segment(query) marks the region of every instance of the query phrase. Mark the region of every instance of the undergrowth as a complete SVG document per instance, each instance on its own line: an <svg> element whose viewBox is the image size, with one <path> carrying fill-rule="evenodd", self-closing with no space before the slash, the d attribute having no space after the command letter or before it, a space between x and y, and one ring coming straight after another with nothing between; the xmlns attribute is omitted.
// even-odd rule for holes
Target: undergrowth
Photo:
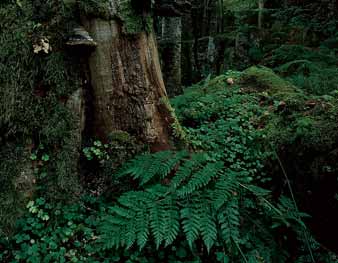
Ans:
<svg viewBox="0 0 338 263"><path fill-rule="evenodd" d="M331 175L338 170L336 163L337 121L337 59L334 50L326 48L336 42L332 32L335 23L328 23L324 33L330 37L319 50L295 43L252 49L248 52L252 59L270 67L252 67L242 72L230 71L215 78L208 77L171 101L183 129L178 132L188 144L187 149L139 155L122 165L118 172L112 174L120 163L141 150L134 145L133 139L121 134L110 143L96 141L84 148L82 158L88 171L87 183L94 184L88 177L97 175L99 168L110 175L109 185L81 198L74 204L54 200L79 195L75 161L77 154L75 118L66 106L64 101L80 86L79 62L64 50L63 42L74 14L63 1L51 0L43 2L21 1L7 1L0 4L1 25L0 76L0 224L0 260L7 262L245 262L255 263L280 262L337 262L337 258L314 239L306 225L310 217L300 210L297 202L299 194L294 187L298 175L288 174L279 158L280 152L290 158L315 157L307 162L306 175L312 176L325 173ZM123 1L121 18L125 23L124 33L135 33L150 27L151 20L136 13L131 9L131 1ZM87 15L110 19L110 14L106 2L88 0L80 2L79 10ZM303 14L292 19L292 26L305 27ZM42 42L48 42L49 47L34 53ZM283 37L290 32L289 28L284 32L278 32L277 37ZM14 232L11 236L8 229L16 221ZM233 78L234 85L227 84L227 78ZM16 222L18 212L24 215ZM329 148L330 159L324 158ZM30 178L31 186L24 179ZM283 186L275 185L282 180Z"/></svg>
<svg viewBox="0 0 338 263"><path fill-rule="evenodd" d="M71 94L80 87L79 61L65 50L63 44L68 31L67 20L71 20L72 12L60 1L51 0L43 2L27 0L23 1L9 1L1 5L0 12L2 19L0 27L1 34L0 39L1 48L0 53L0 149L1 160L0 171L1 176L0 195L0 211L11 211L8 215L0 214L0 230L7 229L9 221L5 217L14 218L21 206L20 199L26 199L20 197L24 189L14 186L25 177L22 173L27 173L29 179L27 184L34 181L32 176L34 165L29 158L30 154L42 143L50 151L51 161L47 164L49 173L48 184L45 179L41 184L46 186L47 193L52 197L62 196L66 193L73 194L78 185L76 175L76 166L74 162L76 154L76 119L67 107L65 103ZM9 152L15 153L15 157L6 154ZM7 197L16 196L15 200ZM43 48L39 52L37 48Z"/></svg>
<svg viewBox="0 0 338 263"><path fill-rule="evenodd" d="M334 256L313 239L305 223L309 215L299 211L296 201L290 192L278 195L270 190L272 177L264 168L267 160L274 158L274 147L279 147L277 142L267 143L268 133L281 129L273 120L282 122L291 115L307 112L313 117L326 115L325 109L309 111L299 105L288 112L288 104L281 104L287 93L269 92L270 86L277 83L286 85L291 93L300 92L289 83L281 81L273 72L264 68L253 68L243 72L231 72L213 79L209 78L187 90L185 94L175 98L172 102L190 145L190 150L170 151L140 155L125 163L112 177L113 182L127 182L131 186L104 199L86 197L75 205L64 205L52 206L42 198L28 204L29 213L18 222L16 234L10 239L1 239L4 252L0 255L10 262L56 262L263 262L336 262ZM110 157L109 146L97 141L92 146L84 149L85 157L91 161L96 160L103 165ZM294 128L300 130L298 136L306 138L319 136L309 132L313 124L294 119ZM252 88L244 89L252 84L253 76L257 87L255 94ZM227 85L226 80L230 77L234 78L235 85ZM308 124L309 130L300 129ZM274 81L267 81L268 74Z"/></svg>

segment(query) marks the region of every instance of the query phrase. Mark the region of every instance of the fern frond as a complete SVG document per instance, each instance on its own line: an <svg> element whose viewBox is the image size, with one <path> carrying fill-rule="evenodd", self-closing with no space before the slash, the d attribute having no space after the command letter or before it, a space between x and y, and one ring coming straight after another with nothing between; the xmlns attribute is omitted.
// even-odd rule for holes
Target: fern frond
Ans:
<svg viewBox="0 0 338 263"><path fill-rule="evenodd" d="M164 204L163 203L164 209L163 220L162 227L165 239L165 246L171 245L175 240L180 230L180 220L179 222L180 217L179 212L179 208L177 204L170 198L168 198Z"/></svg>
<svg viewBox="0 0 338 263"><path fill-rule="evenodd" d="M160 245L163 241L165 239L163 230L162 226L163 214L165 212L160 202L155 202L152 207L151 205L149 212L150 214L150 226L152 234L155 240L156 247L159 248Z"/></svg>
<svg viewBox="0 0 338 263"><path fill-rule="evenodd" d="M139 178L140 177L146 172L147 172L153 163L153 160L152 155L146 154L138 156L124 165L122 167L115 176L117 177L121 177L126 175L130 175L135 179Z"/></svg>
<svg viewBox="0 0 338 263"><path fill-rule="evenodd" d="M168 175L180 161L188 156L188 151L181 151L176 153L171 151L163 151L157 153L151 154L147 154L139 156L132 160L122 167L117 176L119 177L127 175L131 176L135 179L140 179L140 185L144 185L157 176L162 179Z"/></svg>
<svg viewBox="0 0 338 263"><path fill-rule="evenodd" d="M125 224L125 235L124 233L125 238L121 239L123 240L122 246L125 246L127 250L128 249L133 246L134 242L135 244L136 236L136 232L138 235L138 231L137 227L139 222L134 220L130 220L128 224Z"/></svg>
<svg viewBox="0 0 338 263"><path fill-rule="evenodd" d="M210 205L208 202L204 201L203 204L200 216L200 228L203 241L207 248L208 252L210 252L210 250L216 241L217 237L217 230L215 220L215 214Z"/></svg>
<svg viewBox="0 0 338 263"><path fill-rule="evenodd" d="M217 210L219 209L232 198L238 191L239 186L238 184L238 180L234 174L233 173L229 173L227 174L223 174L216 182L214 190L210 191L211 198L213 205Z"/></svg>
<svg viewBox="0 0 338 263"><path fill-rule="evenodd" d="M184 150L184 151L177 152L174 156L166 161L161 163L161 164L158 169L159 169L159 171L158 173L161 177L161 179L170 174L170 173L180 161L189 156L188 152Z"/></svg>
<svg viewBox="0 0 338 263"><path fill-rule="evenodd" d="M139 245L140 250L142 250L146 244L149 238L149 226L148 224L149 220L149 216L148 216L146 207L143 208L145 209L140 209L137 213L135 222L136 227L135 227L137 235L136 234L135 236L135 232L133 233L134 235L134 240L136 236L137 242L138 247Z"/></svg>
<svg viewBox="0 0 338 263"><path fill-rule="evenodd" d="M194 169L199 169L205 161L207 157L206 154L200 154L193 154L190 160L186 160L178 169L175 175L171 181L171 187L174 189L178 188L181 184L181 183L189 178Z"/></svg>
<svg viewBox="0 0 338 263"><path fill-rule="evenodd" d="M135 214L135 211L127 208L116 205L116 206L110 208L110 212L116 216L112 218L111 217L110 221L114 221L114 220L116 221L111 223L118 224L119 224L119 222L118 219L123 218L131 219L134 218ZM121 224L124 222L122 221L120 223Z"/></svg>
<svg viewBox="0 0 338 263"><path fill-rule="evenodd" d="M197 199L196 202L194 201L193 203L187 202L185 206L181 211L181 216L183 228L184 233L185 233L188 244L192 249L193 245L193 244L197 239L199 235L200 225L200 220L201 210L200 212L201 206Z"/></svg>
<svg viewBox="0 0 338 263"><path fill-rule="evenodd" d="M194 174L192 176L191 180L189 180L187 184L178 189L178 195L183 197L191 194L197 190L205 186L214 178L218 176L221 169L223 169L223 163L221 162L217 162L215 163L210 163L206 164L203 168Z"/></svg>
<svg viewBox="0 0 338 263"><path fill-rule="evenodd" d="M266 196L270 194L272 192L270 191L254 185L245 185L241 184L241 186L255 195L259 197L264 196Z"/></svg>
<svg viewBox="0 0 338 263"><path fill-rule="evenodd" d="M176 157L172 151L163 151L150 155L148 155L152 157L151 158L150 160L152 163L147 170L143 171L141 175L139 176L140 180L141 178L140 185L144 185L156 176L161 176L159 177L163 178L168 175L172 168L178 161ZM174 164L172 163L175 162Z"/></svg>
<svg viewBox="0 0 338 263"><path fill-rule="evenodd" d="M98 230L99 230L101 234L99 237L98 242L104 251L105 250L106 250L114 248L118 249L121 245L121 236L123 232L123 227L125 226L117 225L116 225L109 220L113 217L109 215L110 216L106 216L103 220L104 224L101 225Z"/></svg>
<svg viewBox="0 0 338 263"><path fill-rule="evenodd" d="M240 239L240 233L239 229L240 225L240 215L239 211L238 200L236 199L232 199L234 200L229 201L226 206L224 210L219 213L218 218L219 223L221 228L221 237L229 247L231 245L232 241L239 243Z"/></svg>

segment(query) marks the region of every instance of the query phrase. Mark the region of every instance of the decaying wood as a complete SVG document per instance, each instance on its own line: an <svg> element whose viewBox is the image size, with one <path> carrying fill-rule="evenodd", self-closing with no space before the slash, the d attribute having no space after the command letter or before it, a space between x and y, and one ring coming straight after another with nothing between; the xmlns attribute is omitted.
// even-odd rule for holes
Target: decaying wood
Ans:
<svg viewBox="0 0 338 263"><path fill-rule="evenodd" d="M89 58L89 62L94 99L94 126L97 131L97 135L104 139L116 131L125 131L135 136L145 143L164 149L169 147L170 114L163 103L161 103L161 98L166 98L166 93L162 77L155 38L152 32L148 33L142 32L132 35L123 35L121 25L116 21L108 21L97 18L86 22L86 26L91 35L98 45L96 49Z"/></svg>

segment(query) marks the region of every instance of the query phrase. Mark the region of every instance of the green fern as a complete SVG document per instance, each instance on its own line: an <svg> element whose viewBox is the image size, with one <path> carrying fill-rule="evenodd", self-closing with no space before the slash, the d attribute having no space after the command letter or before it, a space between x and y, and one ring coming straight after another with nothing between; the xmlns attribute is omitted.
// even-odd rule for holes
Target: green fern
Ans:
<svg viewBox="0 0 338 263"><path fill-rule="evenodd" d="M183 209L181 209L182 227L186 237L186 239L188 243L191 248L193 247L193 243L198 239L199 233L199 227L200 213L199 209L201 209L201 205L199 201L199 199L198 199L194 201L196 202L186 202L186 203Z"/></svg>
<svg viewBox="0 0 338 263"><path fill-rule="evenodd" d="M230 201L219 215L218 220L220 224L222 241L223 240L224 240L227 246L231 246L232 241L237 243L240 242L240 236L239 232L240 222L240 215L239 211L238 200L234 199Z"/></svg>
<svg viewBox="0 0 338 263"><path fill-rule="evenodd" d="M135 179L141 179L140 184L141 186L147 183L155 177L158 176L163 178L170 173L170 172L180 160L184 158L188 155L186 151L182 151L176 154L170 151L164 151L149 155L141 155L134 159L130 162L123 166L121 170L118 172L117 177L121 177L127 175L131 175Z"/></svg>
<svg viewBox="0 0 338 263"><path fill-rule="evenodd" d="M221 171L223 168L223 164L222 162L219 162L215 163L208 163L200 170L192 175L191 179L189 180L187 184L178 189L178 195L183 197L189 195L195 191L201 188L206 186L213 178L219 176Z"/></svg>
<svg viewBox="0 0 338 263"><path fill-rule="evenodd" d="M266 228L267 223L277 227L287 224L300 228L304 226L301 220L303 216L292 204L288 198L282 198L276 206L270 197L270 192L257 186L249 184L246 173L225 168L223 161L216 161L206 153L189 154L185 152L169 152L164 152L140 156L130 162L121 171L119 176L129 176L138 180L142 190L127 192L120 197L115 205L111 208L99 227L100 237L97 242L102 243L105 248L128 248L136 246L142 249L149 243L154 244L157 248L170 246L178 240L185 240L192 251L197 248L197 244L203 243L207 251L211 252L215 247L249 262L280 262L272 258L280 246L273 242L273 235Z"/></svg>

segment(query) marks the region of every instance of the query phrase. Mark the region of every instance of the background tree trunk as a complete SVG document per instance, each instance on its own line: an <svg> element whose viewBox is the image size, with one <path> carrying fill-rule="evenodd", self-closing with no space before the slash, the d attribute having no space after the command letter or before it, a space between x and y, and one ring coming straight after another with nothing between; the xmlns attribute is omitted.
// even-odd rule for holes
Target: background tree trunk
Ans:
<svg viewBox="0 0 338 263"><path fill-rule="evenodd" d="M169 96L172 97L179 95L183 93L181 82L181 61L182 21L181 17L162 17L161 20L160 38L161 38L160 42L162 57L161 55L162 62L163 74L166 86L167 91Z"/></svg>
<svg viewBox="0 0 338 263"><path fill-rule="evenodd" d="M261 31L263 27L263 20L264 4L264 0L258 0L258 29Z"/></svg>

